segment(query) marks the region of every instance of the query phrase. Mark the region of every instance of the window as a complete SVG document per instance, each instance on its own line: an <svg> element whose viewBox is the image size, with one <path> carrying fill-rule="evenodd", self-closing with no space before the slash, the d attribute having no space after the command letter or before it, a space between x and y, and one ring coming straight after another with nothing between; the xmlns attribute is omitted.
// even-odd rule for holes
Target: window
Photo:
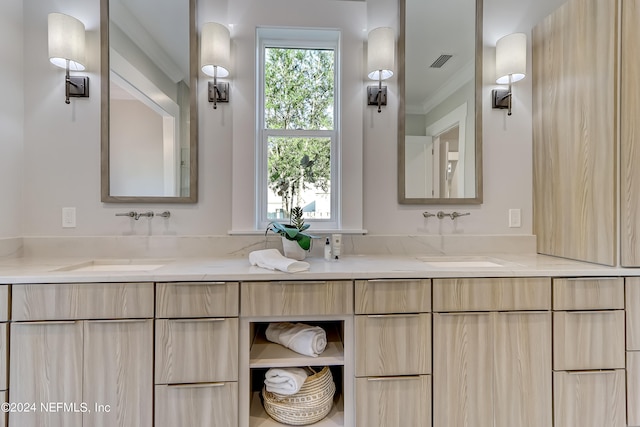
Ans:
<svg viewBox="0 0 640 427"><path fill-rule="evenodd" d="M258 71L257 154L257 223L259 229L263 229L268 222L275 220L287 221L292 208L298 206L303 208L305 221L318 223L318 229L339 229L339 180L338 69L338 50L339 32L334 30L296 29L258 29L259 62Z"/></svg>

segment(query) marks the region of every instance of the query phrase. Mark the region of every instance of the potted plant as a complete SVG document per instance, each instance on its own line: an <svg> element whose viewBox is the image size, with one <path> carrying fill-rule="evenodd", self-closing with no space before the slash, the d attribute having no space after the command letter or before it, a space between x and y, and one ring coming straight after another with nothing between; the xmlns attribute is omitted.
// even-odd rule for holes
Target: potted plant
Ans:
<svg viewBox="0 0 640 427"><path fill-rule="evenodd" d="M282 237L284 256L298 260L303 260L306 256L306 252L310 250L312 243L312 239L317 237L304 232L310 227L310 224L304 224L303 211L301 207L295 207L291 210L290 219L290 224L284 224L274 221L268 224L265 234L269 231L279 234Z"/></svg>

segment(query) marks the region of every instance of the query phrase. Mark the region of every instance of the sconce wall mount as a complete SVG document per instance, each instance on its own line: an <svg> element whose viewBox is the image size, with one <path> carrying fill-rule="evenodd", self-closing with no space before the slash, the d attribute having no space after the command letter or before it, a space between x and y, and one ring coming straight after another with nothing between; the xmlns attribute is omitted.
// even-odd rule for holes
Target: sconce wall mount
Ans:
<svg viewBox="0 0 640 427"><path fill-rule="evenodd" d="M65 103L69 105L71 97L89 97L89 76L71 76L69 71L83 71L85 68L84 64L85 48L85 28L83 23L71 16L60 13L50 13L48 16L48 42L49 58L51 63L66 70L65 75Z"/></svg>

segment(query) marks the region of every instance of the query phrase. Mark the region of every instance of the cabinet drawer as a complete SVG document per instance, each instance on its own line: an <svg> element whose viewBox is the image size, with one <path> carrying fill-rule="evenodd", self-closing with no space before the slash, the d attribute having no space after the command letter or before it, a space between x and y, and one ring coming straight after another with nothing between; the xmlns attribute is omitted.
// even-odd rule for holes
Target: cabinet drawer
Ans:
<svg viewBox="0 0 640 427"><path fill-rule="evenodd" d="M596 310L601 309L605 310L624 309L624 280L621 278L573 278L569 279L553 279L553 310Z"/></svg>
<svg viewBox="0 0 640 427"><path fill-rule="evenodd" d="M619 310L614 311L580 312L553 312L553 320L554 370L581 370L625 368L624 311Z"/></svg>
<svg viewBox="0 0 640 427"><path fill-rule="evenodd" d="M428 427L432 426L431 407L431 376L406 376L402 377L356 378L356 427L384 427L397 426Z"/></svg>
<svg viewBox="0 0 640 427"><path fill-rule="evenodd" d="M156 288L156 317L161 318L206 317L230 317L238 315L239 297L239 284L235 282L183 282L181 283L157 283Z"/></svg>
<svg viewBox="0 0 640 427"><path fill-rule="evenodd" d="M640 426L640 352L627 352L627 403L627 424L634 427Z"/></svg>
<svg viewBox="0 0 640 427"><path fill-rule="evenodd" d="M626 298L626 310L627 344L627 350L640 351L640 277L635 277L631 278L626 278Z"/></svg>
<svg viewBox="0 0 640 427"><path fill-rule="evenodd" d="M413 280L359 280L355 281L355 314L396 313L408 313L427 312L431 310L431 280L426 280L417 279Z"/></svg>
<svg viewBox="0 0 640 427"><path fill-rule="evenodd" d="M429 374L431 365L431 314L406 314L400 315L356 316L355 321L356 353L356 376L408 375Z"/></svg>
<svg viewBox="0 0 640 427"><path fill-rule="evenodd" d="M0 321L9 321L9 285L0 285Z"/></svg>
<svg viewBox="0 0 640 427"><path fill-rule="evenodd" d="M551 283L550 278L474 278L470 279L433 279L433 311L485 311L508 310L549 310L551 305Z"/></svg>
<svg viewBox="0 0 640 427"><path fill-rule="evenodd" d="M179 426L202 427L208 426L223 427L238 427L238 386L237 382L222 383L173 385L157 385L155 389L155 427L174 427Z"/></svg>
<svg viewBox="0 0 640 427"><path fill-rule="evenodd" d="M173 384L230 381L238 381L238 318L205 318L203 319L156 319L156 384Z"/></svg>
<svg viewBox="0 0 640 427"><path fill-rule="evenodd" d="M613 370L609 371L573 372L553 372L554 386L554 425L565 427L622 427L626 426L625 417L625 377L624 370Z"/></svg>
<svg viewBox="0 0 640 427"><path fill-rule="evenodd" d="M13 285L12 294L12 320L18 321L29 320L56 320L89 319L142 318L152 318L154 314L154 291L152 283L80 283L76 284L37 284Z"/></svg>
<svg viewBox="0 0 640 427"><path fill-rule="evenodd" d="M353 281L280 281L278 282L242 282L241 287L241 316L271 316L353 314Z"/></svg>
<svg viewBox="0 0 640 427"><path fill-rule="evenodd" d="M8 390L7 373L7 367L8 345L7 347L8 339L8 323L0 323L0 390Z"/></svg>

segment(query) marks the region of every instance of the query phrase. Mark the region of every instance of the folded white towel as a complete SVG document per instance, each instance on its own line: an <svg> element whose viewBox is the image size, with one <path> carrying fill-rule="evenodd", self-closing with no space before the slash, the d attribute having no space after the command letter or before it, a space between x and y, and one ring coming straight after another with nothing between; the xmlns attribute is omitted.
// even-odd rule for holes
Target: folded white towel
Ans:
<svg viewBox="0 0 640 427"><path fill-rule="evenodd" d="M271 368L266 373L264 383L267 391L284 395L291 395L297 393L300 389L308 376L307 371L302 368Z"/></svg>
<svg viewBox="0 0 640 427"><path fill-rule="evenodd" d="M252 266L253 265L271 270L279 270L284 272L293 273L309 270L310 264L303 261L298 261L285 257L276 249L266 249L264 250L260 250L254 251L249 254L249 260Z"/></svg>
<svg viewBox="0 0 640 427"><path fill-rule="evenodd" d="M320 326L311 326L300 323L278 322L280 323L270 323L266 331L266 337L269 341L280 344L298 353L312 357L316 357L324 351L327 343L326 338L326 333Z"/></svg>

